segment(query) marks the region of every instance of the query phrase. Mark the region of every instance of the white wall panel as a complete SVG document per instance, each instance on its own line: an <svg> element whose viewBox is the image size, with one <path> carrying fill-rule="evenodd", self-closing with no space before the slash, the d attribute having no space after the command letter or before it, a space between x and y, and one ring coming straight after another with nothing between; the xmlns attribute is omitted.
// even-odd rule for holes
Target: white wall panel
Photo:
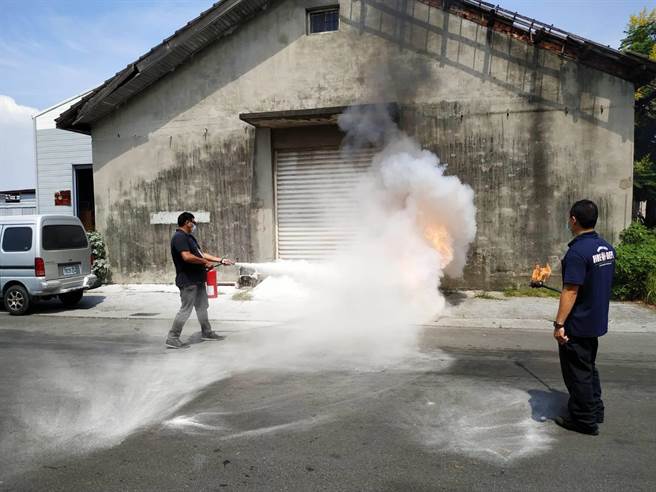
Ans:
<svg viewBox="0 0 656 492"><path fill-rule="evenodd" d="M74 206L54 206L54 193L63 190L70 190L74 198L73 171L73 165L82 164L92 164L91 137L82 134L56 129L36 129L36 149L39 214L74 214Z"/></svg>

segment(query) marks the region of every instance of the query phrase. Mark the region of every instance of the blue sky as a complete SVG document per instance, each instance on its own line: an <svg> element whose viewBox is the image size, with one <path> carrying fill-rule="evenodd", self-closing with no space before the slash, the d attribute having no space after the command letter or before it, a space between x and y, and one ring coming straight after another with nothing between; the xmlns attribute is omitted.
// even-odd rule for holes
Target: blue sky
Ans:
<svg viewBox="0 0 656 492"><path fill-rule="evenodd" d="M34 187L31 123L29 115L101 83L213 4L210 0L0 0L0 190L16 187ZM630 14L639 12L644 7L655 8L655 0L497 0L498 5L607 45L618 46Z"/></svg>

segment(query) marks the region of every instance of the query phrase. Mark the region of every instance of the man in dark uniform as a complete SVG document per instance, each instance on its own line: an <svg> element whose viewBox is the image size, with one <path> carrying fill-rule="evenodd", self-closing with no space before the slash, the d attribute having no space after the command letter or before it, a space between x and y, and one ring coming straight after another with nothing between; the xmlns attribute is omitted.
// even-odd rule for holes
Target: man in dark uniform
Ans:
<svg viewBox="0 0 656 492"><path fill-rule="evenodd" d="M598 338L607 333L610 296L615 267L615 249L594 231L598 216L598 207L591 200L582 200L575 203L569 212L568 227L575 237L569 244L569 249L562 261L563 288L554 327L554 337L558 342L562 374L570 396L568 404L569 415L555 418L555 422L566 429L592 435L599 434L598 425L604 421L604 406L602 401L599 374L595 364L598 346Z"/></svg>
<svg viewBox="0 0 656 492"><path fill-rule="evenodd" d="M193 214L184 211L178 218L178 227L171 240L171 253L176 271L176 286L180 289L181 307L174 320L166 341L166 347L177 349L190 347L185 343L181 342L180 337L183 327L194 307L202 330L202 340L214 341L224 339L212 331L208 318L207 310L209 306L205 282L207 270L212 269L215 262L225 265L235 264L232 260L218 257L202 252L193 233L196 229L196 222Z"/></svg>

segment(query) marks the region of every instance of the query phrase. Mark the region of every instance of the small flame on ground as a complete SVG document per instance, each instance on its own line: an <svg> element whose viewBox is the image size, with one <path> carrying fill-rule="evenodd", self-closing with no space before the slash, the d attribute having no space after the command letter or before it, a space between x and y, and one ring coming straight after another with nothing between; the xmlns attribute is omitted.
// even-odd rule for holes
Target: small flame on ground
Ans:
<svg viewBox="0 0 656 492"><path fill-rule="evenodd" d="M449 264L453 259L454 252L453 251L452 239L446 228L440 225L431 225L424 228L424 237L429 241L433 248L439 252L443 261L442 266L443 267Z"/></svg>
<svg viewBox="0 0 656 492"><path fill-rule="evenodd" d="M542 268L538 263L534 269L531 276L531 282L545 282L550 276L552 272L551 268L548 263Z"/></svg>

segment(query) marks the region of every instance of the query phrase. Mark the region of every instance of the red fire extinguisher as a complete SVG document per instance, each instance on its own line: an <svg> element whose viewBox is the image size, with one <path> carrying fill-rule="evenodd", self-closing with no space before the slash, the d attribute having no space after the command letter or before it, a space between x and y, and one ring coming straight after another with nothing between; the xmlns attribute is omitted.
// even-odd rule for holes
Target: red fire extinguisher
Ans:
<svg viewBox="0 0 656 492"><path fill-rule="evenodd" d="M206 286L208 293L208 298L218 298L218 291L217 272L216 267L212 269L207 271L206 278Z"/></svg>

